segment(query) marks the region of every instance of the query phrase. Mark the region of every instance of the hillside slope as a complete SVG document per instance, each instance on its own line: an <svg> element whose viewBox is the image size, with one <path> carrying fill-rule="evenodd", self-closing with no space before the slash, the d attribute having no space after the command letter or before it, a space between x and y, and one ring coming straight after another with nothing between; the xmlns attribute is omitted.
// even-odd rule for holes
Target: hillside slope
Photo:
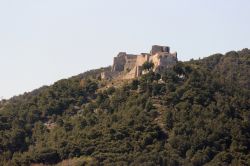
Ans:
<svg viewBox="0 0 250 166"><path fill-rule="evenodd" d="M169 69L160 74L151 72L139 78L120 85L99 79L100 72L109 68L94 70L71 78L58 81L54 85L41 88L30 93L25 94L0 103L0 165L29 165L33 163L55 164L66 159L76 158L79 165L192 165L196 166L203 165L250 165L250 56L250 49L245 49L237 52L233 51L224 55L218 54L199 60L192 60L188 62L179 62L173 69Z"/></svg>

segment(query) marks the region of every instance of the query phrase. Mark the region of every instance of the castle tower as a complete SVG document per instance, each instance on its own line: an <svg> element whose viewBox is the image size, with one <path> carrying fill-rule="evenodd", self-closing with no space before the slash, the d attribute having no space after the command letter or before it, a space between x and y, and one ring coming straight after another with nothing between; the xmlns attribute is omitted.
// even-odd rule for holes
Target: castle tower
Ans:
<svg viewBox="0 0 250 166"><path fill-rule="evenodd" d="M170 47L169 46L165 46L153 45L150 53L152 54L150 55L155 55L157 53L162 53L163 52L170 53Z"/></svg>

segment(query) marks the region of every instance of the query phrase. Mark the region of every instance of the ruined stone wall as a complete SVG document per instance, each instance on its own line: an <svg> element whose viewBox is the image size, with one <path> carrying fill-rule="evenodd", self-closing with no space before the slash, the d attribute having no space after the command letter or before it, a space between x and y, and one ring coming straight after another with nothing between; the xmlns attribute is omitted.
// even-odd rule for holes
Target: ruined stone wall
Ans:
<svg viewBox="0 0 250 166"><path fill-rule="evenodd" d="M142 70L141 67L145 62L149 61L149 57L152 55L148 54L140 54L142 55L137 55L135 59L133 57L133 61L127 65L125 66L129 66L124 68L128 68L129 67L128 73L126 73L124 77L125 79L129 79L137 77L141 75L142 74Z"/></svg>
<svg viewBox="0 0 250 166"><path fill-rule="evenodd" d="M163 52L171 53L170 52L170 47L166 46L163 46Z"/></svg>
<svg viewBox="0 0 250 166"><path fill-rule="evenodd" d="M172 66L175 64L176 64L177 60L177 58L175 54L170 54L166 56L163 56L163 58L161 58L159 62L159 66L171 67Z"/></svg>
<svg viewBox="0 0 250 166"><path fill-rule="evenodd" d="M117 56L118 57L114 57L113 67L112 68L112 72L117 72L115 71L119 72L124 71L124 67L126 63L126 55L128 55L124 52L120 52Z"/></svg>
<svg viewBox="0 0 250 166"><path fill-rule="evenodd" d="M153 63L154 65L154 71L159 65L160 57L158 53L150 57L149 61Z"/></svg>
<svg viewBox="0 0 250 166"><path fill-rule="evenodd" d="M159 69L162 69L172 67L175 63L176 65L177 59L177 54L175 53L173 54L165 52L159 52L161 53L156 53L156 54L150 57L150 62L151 60L154 64L154 68L153 70L155 71Z"/></svg>
<svg viewBox="0 0 250 166"><path fill-rule="evenodd" d="M136 78L138 74L137 73L137 66L133 66L135 67L132 69L130 70L132 71L130 71L124 75L123 79L129 79Z"/></svg>
<svg viewBox="0 0 250 166"><path fill-rule="evenodd" d="M154 45L153 47L152 45L151 53L150 51L151 55L154 55L159 52L163 52L163 50L161 46Z"/></svg>
<svg viewBox="0 0 250 166"><path fill-rule="evenodd" d="M125 57L126 61L126 62L124 66L124 70L125 72L128 71L128 72L134 68L136 64L137 59L137 55L133 55L129 54L131 55L126 55L126 59Z"/></svg>
<svg viewBox="0 0 250 166"><path fill-rule="evenodd" d="M149 54L142 54L137 56L137 60L136 65L138 66L142 66L145 62L149 61L149 57L152 55Z"/></svg>
<svg viewBox="0 0 250 166"><path fill-rule="evenodd" d="M103 73L102 78L107 77L105 78L115 77L119 75L124 79L129 79L137 77L143 74L142 67L142 65L146 62L150 62L151 60L154 64L154 71L158 71L157 70L166 68L171 67L177 62L177 53L170 54L170 47L166 46L162 46L154 45L155 46L152 46L151 52L150 54L146 53L143 53L140 55L127 54L124 52L119 53L117 57L114 58L114 61L112 69L110 73Z"/></svg>
<svg viewBox="0 0 250 166"><path fill-rule="evenodd" d="M158 69L170 68L174 66L177 62L177 55L176 53L174 54L167 54L161 58L159 62L159 66Z"/></svg>
<svg viewBox="0 0 250 166"><path fill-rule="evenodd" d="M154 45L153 47L152 45L151 53L150 51L151 55L154 55L161 52L165 52L170 53L170 47L166 46L164 46Z"/></svg>

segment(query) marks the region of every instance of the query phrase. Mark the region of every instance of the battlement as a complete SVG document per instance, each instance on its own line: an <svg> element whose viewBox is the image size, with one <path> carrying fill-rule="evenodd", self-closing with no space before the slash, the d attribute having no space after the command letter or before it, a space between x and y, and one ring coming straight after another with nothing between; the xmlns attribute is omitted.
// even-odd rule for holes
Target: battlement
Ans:
<svg viewBox="0 0 250 166"><path fill-rule="evenodd" d="M150 62L154 63L154 66L153 71L159 71L166 68L172 67L177 61L177 53L170 53L170 48L169 46L165 46L153 45L151 50L150 53L142 53L138 55L132 54L128 54L125 52L120 52L115 58L114 56L113 64L112 68L110 72L102 73L102 75L101 75L103 79L117 77L118 75L122 76L123 79L130 79L135 78L141 75L142 75L142 65L146 62Z"/></svg>

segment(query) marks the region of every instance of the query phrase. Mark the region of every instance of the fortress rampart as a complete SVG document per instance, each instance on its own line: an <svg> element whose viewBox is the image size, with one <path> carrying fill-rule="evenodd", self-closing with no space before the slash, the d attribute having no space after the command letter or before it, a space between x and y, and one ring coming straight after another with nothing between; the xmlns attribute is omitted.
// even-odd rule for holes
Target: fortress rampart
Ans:
<svg viewBox="0 0 250 166"><path fill-rule="evenodd" d="M110 72L106 72L101 74L102 79L110 79L115 77L120 76L124 79L130 79L138 77L143 74L142 67L142 65L146 62L150 62L154 63L154 66L153 71L158 71L171 67L175 64L177 63L177 54L176 52L172 53L170 53L170 47L166 46L153 45L151 50L150 53L142 53L138 55L130 54L125 53L127 52L120 52L114 59L112 68Z"/></svg>

